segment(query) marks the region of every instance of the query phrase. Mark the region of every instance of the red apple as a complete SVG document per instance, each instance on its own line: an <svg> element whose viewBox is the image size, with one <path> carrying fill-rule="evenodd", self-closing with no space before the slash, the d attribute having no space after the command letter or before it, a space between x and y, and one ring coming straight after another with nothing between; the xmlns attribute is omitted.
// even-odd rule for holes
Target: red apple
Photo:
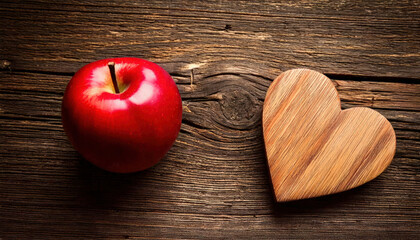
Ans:
<svg viewBox="0 0 420 240"><path fill-rule="evenodd" d="M64 129L70 141L76 150L86 159L97 166L110 172L126 173L144 170L156 164L169 150L177 137L180 129L182 117L182 104L179 92L175 83L169 74L162 68L156 64L142 59L126 57L100 60L89 64L81 68L72 78L65 91L62 104L62 120ZM117 85L113 84L113 80Z"/></svg>

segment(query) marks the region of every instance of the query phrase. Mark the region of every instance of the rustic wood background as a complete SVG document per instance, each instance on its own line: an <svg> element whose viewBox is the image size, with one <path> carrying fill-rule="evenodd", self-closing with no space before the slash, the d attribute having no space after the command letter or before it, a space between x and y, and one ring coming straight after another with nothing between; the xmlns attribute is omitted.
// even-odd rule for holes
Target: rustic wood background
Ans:
<svg viewBox="0 0 420 240"><path fill-rule="evenodd" d="M420 156L420 1L401 0L397 1L274 1L182 1L81 1L31 1L1 0L0 8L0 239L84 239L101 238L124 239L160 238L240 239L315 238L386 239L390 238L417 239L420 234ZM283 70L304 67L320 71L333 79L341 98L343 108L358 106L372 107L388 118L395 129L397 137L397 152L389 168L376 179L359 188L336 195L276 205L271 189L266 162L261 123L262 104L269 85ZM66 84L80 67L98 59L122 56L140 57L159 63L174 77L182 96L184 114L180 135L167 156L154 168L134 174L122 175L105 172L87 163L70 145L62 129L60 111L61 101ZM194 75L194 83L190 86L191 68Z"/></svg>

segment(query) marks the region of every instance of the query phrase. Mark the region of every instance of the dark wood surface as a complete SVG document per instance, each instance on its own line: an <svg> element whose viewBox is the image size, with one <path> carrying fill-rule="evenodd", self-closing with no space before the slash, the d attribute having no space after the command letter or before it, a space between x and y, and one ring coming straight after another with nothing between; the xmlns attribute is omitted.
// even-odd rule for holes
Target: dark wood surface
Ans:
<svg viewBox="0 0 420 240"><path fill-rule="evenodd" d="M2 0L0 7L0 239L91 239L95 238L138 239L196 238L201 239L282 239L299 238L324 239L417 239L420 234L420 195L419 190L420 154L420 1L215 1L65 1L12 1ZM286 69L305 67L320 71L333 79L341 98L343 108L358 106L371 107L390 119L397 136L397 149L395 157L388 169L376 179L358 188L340 194L276 205L270 186L261 127L261 111L266 91L274 78ZM105 172L87 163L70 145L62 129L60 110L63 92L72 75L84 65L99 58L133 56L157 62L171 74L177 83L183 100L183 122L179 136L172 149L158 165L146 171L124 175ZM194 84L190 86L191 68L194 68Z"/></svg>

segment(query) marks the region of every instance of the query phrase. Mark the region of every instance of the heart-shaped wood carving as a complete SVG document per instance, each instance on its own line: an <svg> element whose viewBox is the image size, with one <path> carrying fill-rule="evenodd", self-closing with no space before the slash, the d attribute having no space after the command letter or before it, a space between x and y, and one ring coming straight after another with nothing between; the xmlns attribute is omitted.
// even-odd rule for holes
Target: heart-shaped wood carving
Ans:
<svg viewBox="0 0 420 240"><path fill-rule="evenodd" d="M372 109L361 107L341 110L340 100L337 92L331 80L321 73L306 69L296 69L285 72L275 79L269 88L265 100L263 110L263 128L266 151L274 192L278 202L302 199L314 197L341 192L361 185L373 179L383 172L391 162L395 153L396 145L396 137L392 126L386 118Z"/></svg>

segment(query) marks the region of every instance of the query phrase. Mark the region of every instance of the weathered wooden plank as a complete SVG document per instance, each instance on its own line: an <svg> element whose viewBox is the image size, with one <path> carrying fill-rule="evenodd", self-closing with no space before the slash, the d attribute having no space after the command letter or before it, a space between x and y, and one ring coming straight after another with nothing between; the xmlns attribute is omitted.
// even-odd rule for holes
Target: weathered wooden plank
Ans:
<svg viewBox="0 0 420 240"><path fill-rule="evenodd" d="M132 12L141 9L148 9L153 10L164 9L168 11L174 10L214 12L222 12L236 14L259 15L266 15L282 13L280 15L301 16L306 14L320 17L345 16L353 18L361 17L386 18L390 17L397 18L408 18L414 16L419 10L415 8L420 3L417 1L412 1L408 0L383 2L379 0L373 0L368 3L364 1L346 1L338 2L331 0L321 3L305 0L294 3L286 1L266 0L262 2L248 1L243 0L235 1L222 1L212 0L206 1L202 0L194 1L173 0L169 2L164 0L144 1L134 1L128 2L124 1L88 0L74 0L58 4L51 4L51 0L41 0L21 1L3 0L4 5L9 7L32 8L46 10L79 11L86 12L90 11L103 12Z"/></svg>
<svg viewBox="0 0 420 240"><path fill-rule="evenodd" d="M362 1L331 1L319 4L308 1L297 3L271 1L263 2L240 1L236 2L191 1L163 1L134 3L102 1L98 3L94 2L72 1L67 4L51 4L47 1L17 2L1 3L0 35L1 39L0 58L10 61L12 69L37 70L55 72L74 72L82 65L97 59L113 56L133 56L140 57L161 63L176 63L178 69L190 68L192 64L200 65L204 68L221 61L226 61L232 64L238 61L248 61L250 70L262 65L282 70L300 67L308 67L325 73L406 78L418 78L420 65L419 10L417 1L366 2Z"/></svg>
<svg viewBox="0 0 420 240"><path fill-rule="evenodd" d="M303 238L347 237L352 238L414 238L418 235L419 211L418 173L419 169L419 85L405 83L335 80L344 107L361 106L372 106L391 121L397 133L397 151L395 159L388 169L375 180L359 188L337 195L281 205L274 204L266 163L261 126L261 107L267 89L277 70L261 67L254 72L245 67L222 64L213 67L195 70L195 83L191 86L189 72L167 65L176 80L183 99L184 111L181 133L170 152L157 166L140 173L125 175L107 173L87 163L71 147L61 127L60 112L62 94L71 76L7 71L0 72L0 200L2 237L7 238L125 238L288 238L292 237Z"/></svg>
<svg viewBox="0 0 420 240"><path fill-rule="evenodd" d="M184 102L184 120L202 128L210 129L216 124L206 125L206 121L212 120L226 128L237 128L242 129L259 124L261 107L264 100L266 91L271 81L271 74L265 77L252 75L238 68L231 73L223 72L217 75L206 75L195 70L195 81L191 87L189 76L174 75L174 79L177 83ZM2 115L11 118L17 118L36 119L45 121L61 119L61 98L67 84L71 77L47 74L11 72L5 71L0 73L1 79L0 91ZM417 117L420 104L420 85L403 83L358 81L345 80L334 80L344 109L355 106L365 106L377 109L383 114L391 119L397 128L407 128L419 131ZM199 111L195 115L192 111ZM37 104L34 108L34 100ZM207 117L213 115L213 119ZM224 68L215 66L214 68Z"/></svg>
<svg viewBox="0 0 420 240"><path fill-rule="evenodd" d="M353 223L349 221L331 220L326 222L321 218L312 221L311 228L304 229L290 223L289 215L279 213L278 218L272 219L277 221L281 227L275 228L261 224L261 216L234 216L230 217L206 215L175 214L169 215L165 213L147 212L143 214L133 215L126 211L108 211L112 217L106 217L107 220L103 220L104 215L97 215L99 211L87 209L77 215L70 220L65 218L74 214L74 210L70 209L62 212L54 212L51 216L60 220L50 226L56 230L51 231L39 222L35 222L20 229L13 229L16 236L20 236L22 231L31 233L33 237L48 235L52 237L59 237L68 236L65 228L60 228L64 225L76 222L79 230L70 232L73 238L102 238L135 239L139 238L168 239L207 239L244 238L244 236L268 239L273 238L279 238L286 236L294 236L291 238L322 238L326 236L335 237L358 238L401 238L397 230L385 230L379 226L384 222L389 224L394 219L386 220L384 216L378 215L378 219L374 226L353 231L346 223ZM415 240L415 231L411 230L412 225L404 226L396 220L394 224L407 230L406 238ZM146 226L141 226L132 223L148 221L151 217L155 218L159 224L151 223ZM41 209L31 210L33 215L42 217ZM118 227L123 231L116 231L108 226L115 225L115 222L119 222ZM368 219L363 219L357 223L363 226L369 223ZM92 216L89 222L79 220L87 215ZM162 229L161 224L171 226L167 229ZM340 235L339 231L345 231L349 234ZM365 213L356 211L352 216ZM303 217L314 218L315 214ZM325 231L319 231L319 227L324 227ZM140 230L143 235L135 235ZM247 226L237 223L248 223ZM94 227L90 222L95 222ZM211 218L211 222L205 221ZM20 223L16 219L14 223ZM175 236L173 232L179 233Z"/></svg>

